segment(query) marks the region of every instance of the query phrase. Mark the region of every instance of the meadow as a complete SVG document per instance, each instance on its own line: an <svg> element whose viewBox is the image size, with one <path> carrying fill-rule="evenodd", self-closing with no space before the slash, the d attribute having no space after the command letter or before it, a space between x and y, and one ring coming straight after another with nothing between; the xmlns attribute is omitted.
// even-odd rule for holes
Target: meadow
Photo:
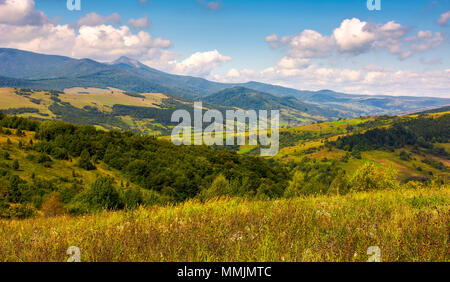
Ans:
<svg viewBox="0 0 450 282"><path fill-rule="evenodd" d="M450 221L450 190L446 187L430 187L415 189L401 189L354 193L346 195L307 197L261 201L252 201L236 198L223 198L201 202L193 200L171 206L157 206L129 211L107 212L76 217L64 216L49 218L34 218L23 220L0 220L0 261L40 262L45 261L63 262L68 260L67 249L72 246L79 248L81 261L88 262L122 261L127 262L145 261L212 262L242 262L263 261L278 262L331 261L362 262L371 259L375 254L370 250L379 250L380 260L384 262L409 261L450 261L449 235Z"/></svg>

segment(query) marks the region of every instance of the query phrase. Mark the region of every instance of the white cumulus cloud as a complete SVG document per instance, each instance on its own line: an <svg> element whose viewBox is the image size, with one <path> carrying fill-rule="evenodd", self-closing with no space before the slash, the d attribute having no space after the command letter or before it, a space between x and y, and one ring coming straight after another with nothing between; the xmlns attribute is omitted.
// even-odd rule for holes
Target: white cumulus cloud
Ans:
<svg viewBox="0 0 450 282"><path fill-rule="evenodd" d="M442 14L441 15L437 21L437 24L443 26L447 26L448 22L450 19L450 10Z"/></svg>
<svg viewBox="0 0 450 282"><path fill-rule="evenodd" d="M25 24L32 25L41 25L47 23L48 19L46 15L42 12L34 9L35 5L34 0L0 0L0 23L4 24L17 25L21 25Z"/></svg>
<svg viewBox="0 0 450 282"><path fill-rule="evenodd" d="M344 52L348 52L357 54L362 53L370 49L371 44L375 41L376 37L374 33L369 31L365 29L367 22L362 22L358 19L354 18L352 19L347 19L342 22L340 27L335 29L333 33L333 37L335 38L339 51Z"/></svg>
<svg viewBox="0 0 450 282"><path fill-rule="evenodd" d="M411 48L416 51L421 52L427 51L431 49L436 48L440 46L447 41L444 37L443 33L439 32L435 32L434 34L430 31L419 31L417 35L418 36L409 37L408 40L411 44Z"/></svg>
<svg viewBox="0 0 450 282"><path fill-rule="evenodd" d="M102 16L94 12L92 12L79 19L77 23L78 26L96 26L109 23L110 24L121 25L122 21L121 17L118 13L114 13L108 16Z"/></svg>
<svg viewBox="0 0 450 282"><path fill-rule="evenodd" d="M144 29L150 27L151 24L148 18L148 16L145 16L145 17L137 19L133 19L133 18L129 20L127 24L132 27L138 29Z"/></svg>
<svg viewBox="0 0 450 282"><path fill-rule="evenodd" d="M214 51L201 52L197 52L193 54L189 57L180 62L173 61L170 63L174 66L173 71L180 74L203 76L209 75L214 68L223 64L231 60L231 58L223 55L218 52L218 50L212 50Z"/></svg>

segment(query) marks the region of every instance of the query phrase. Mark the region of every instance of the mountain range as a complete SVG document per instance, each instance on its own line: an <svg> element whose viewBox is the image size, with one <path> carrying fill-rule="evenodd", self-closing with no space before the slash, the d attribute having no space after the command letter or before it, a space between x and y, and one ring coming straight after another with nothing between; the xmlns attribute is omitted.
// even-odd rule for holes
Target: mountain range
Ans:
<svg viewBox="0 0 450 282"><path fill-rule="evenodd" d="M235 84L214 82L202 78L170 74L147 66L134 59L123 57L109 63L103 63L88 59L75 59L63 56L47 55L14 49L0 48L0 87L8 87L53 90L63 91L68 88L79 87L92 87L106 89L110 87L136 93L160 93L190 100L203 100L212 104L249 109L280 109L295 120L300 120L304 117L309 117L309 121L316 120L346 118L368 115L397 114L412 112L445 105L450 105L450 99L446 98L416 97L399 97L379 95L373 96L348 94L335 92L331 90L311 91L305 91L257 82L251 82Z"/></svg>

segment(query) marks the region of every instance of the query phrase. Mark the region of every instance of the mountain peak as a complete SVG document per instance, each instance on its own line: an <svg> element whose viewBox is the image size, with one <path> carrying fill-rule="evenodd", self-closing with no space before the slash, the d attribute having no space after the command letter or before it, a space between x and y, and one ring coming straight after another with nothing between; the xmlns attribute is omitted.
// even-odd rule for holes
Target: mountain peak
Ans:
<svg viewBox="0 0 450 282"><path fill-rule="evenodd" d="M132 66L137 68L141 68L142 66L142 64L138 61L125 56L121 56L120 58L112 62L113 65L118 64L124 64Z"/></svg>

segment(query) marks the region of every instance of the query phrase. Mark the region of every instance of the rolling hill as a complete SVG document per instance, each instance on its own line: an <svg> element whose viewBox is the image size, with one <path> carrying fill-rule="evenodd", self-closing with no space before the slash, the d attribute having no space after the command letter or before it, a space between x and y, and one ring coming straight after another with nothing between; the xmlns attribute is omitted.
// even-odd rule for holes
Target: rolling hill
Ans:
<svg viewBox="0 0 450 282"><path fill-rule="evenodd" d="M213 104L220 105L248 110L280 110L280 117L283 122L288 122L294 124L300 124L304 123L329 120L339 116L340 113L331 109L313 104L303 102L291 96L281 97L277 97L270 94L243 87L233 87L218 92L205 97L202 97L201 100Z"/></svg>
<svg viewBox="0 0 450 282"><path fill-rule="evenodd" d="M99 128L107 129L130 130L136 133L151 135L169 135L172 124L170 120L172 112L179 109L193 110L192 102L164 94L154 93L129 93L114 89L88 88L69 88L65 92L32 90L13 88L0 88L0 110L6 113L39 120L60 120L81 125L93 125Z"/></svg>
<svg viewBox="0 0 450 282"><path fill-rule="evenodd" d="M329 175L338 168L344 170L348 176L364 164L372 164L378 167L393 167L398 173L398 178L406 182L414 180L423 182L436 178L441 178L446 184L450 179L450 112L437 109L436 112L401 116L375 116L329 122L280 129L280 153L274 158L284 163L293 165L304 171L306 175L312 178L318 176L317 171L325 172ZM259 154L258 146L241 146L240 153L245 154ZM325 175L321 175L324 181L327 181Z"/></svg>

